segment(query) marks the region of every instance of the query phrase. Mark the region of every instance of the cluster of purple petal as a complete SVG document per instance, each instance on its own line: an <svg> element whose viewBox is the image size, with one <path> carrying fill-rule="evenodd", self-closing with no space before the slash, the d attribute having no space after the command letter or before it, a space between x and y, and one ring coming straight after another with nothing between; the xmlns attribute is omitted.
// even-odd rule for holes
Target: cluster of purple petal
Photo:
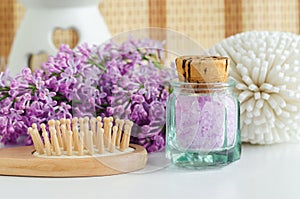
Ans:
<svg viewBox="0 0 300 199"><path fill-rule="evenodd" d="M50 88L48 86L45 80L46 78L44 71L38 70L33 74L29 68L24 68L20 74L14 78L10 77L7 73L1 73L0 78L0 97L1 101L0 106L0 132L1 142L5 144L18 142L21 138L26 144L31 144L31 141L27 133L27 128L33 123L37 123L39 124L47 121L52 118L69 117L71 116L70 109L71 111L71 106L64 101L59 101L55 100L56 93Z"/></svg>
<svg viewBox="0 0 300 199"><path fill-rule="evenodd" d="M162 55L163 43L149 39L135 40L131 38L120 44L110 41L99 46L93 46L83 45L73 50L66 45L62 45L55 56L51 56L43 66L43 70L32 72L27 68L23 69L21 74L14 78L10 77L7 72L0 74L0 143L13 143L25 138L25 144L32 144L26 129L33 123L39 124L49 120L63 117L70 118L74 116L113 116L132 120L134 124L132 131L131 141L144 146L149 152L160 151L165 147L165 111L166 101L169 94L167 81L174 78L175 74L172 67L166 67L161 64L163 59Z"/></svg>

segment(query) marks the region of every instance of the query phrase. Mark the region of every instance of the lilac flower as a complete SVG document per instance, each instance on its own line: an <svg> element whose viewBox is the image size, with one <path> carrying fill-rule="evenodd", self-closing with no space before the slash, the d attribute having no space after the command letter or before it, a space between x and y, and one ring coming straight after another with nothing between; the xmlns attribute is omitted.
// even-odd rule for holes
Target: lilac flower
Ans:
<svg viewBox="0 0 300 199"><path fill-rule="evenodd" d="M149 152L160 151L165 147L165 111L166 101L169 94L167 82L175 77L174 68L165 67L161 64L163 59L162 55L163 43L158 41L148 39L136 40L131 38L121 44L111 41L99 46L89 46L85 43L74 50L63 44L55 56L50 56L47 62L43 65L43 69L32 72L26 67L16 78L9 77L8 72L0 73L0 142L7 143L17 142L20 137L25 136L24 144L32 144L26 129L34 123L40 124L49 120L63 117L70 118L74 116L113 116L125 119L131 119L134 123L131 140L132 142L143 145Z"/></svg>

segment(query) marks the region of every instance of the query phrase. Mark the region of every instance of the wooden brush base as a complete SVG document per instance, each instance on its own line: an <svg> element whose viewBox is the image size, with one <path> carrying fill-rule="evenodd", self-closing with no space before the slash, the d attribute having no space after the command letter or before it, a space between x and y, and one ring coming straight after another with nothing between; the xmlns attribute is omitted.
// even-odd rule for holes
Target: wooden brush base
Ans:
<svg viewBox="0 0 300 199"><path fill-rule="evenodd" d="M30 146L0 149L0 175L23 176L46 177L77 177L100 176L106 176L131 172L144 168L147 161L147 153L144 147L130 143L130 147L134 148L135 150L131 152L117 155L99 157L79 158L41 158L33 155L34 147Z"/></svg>

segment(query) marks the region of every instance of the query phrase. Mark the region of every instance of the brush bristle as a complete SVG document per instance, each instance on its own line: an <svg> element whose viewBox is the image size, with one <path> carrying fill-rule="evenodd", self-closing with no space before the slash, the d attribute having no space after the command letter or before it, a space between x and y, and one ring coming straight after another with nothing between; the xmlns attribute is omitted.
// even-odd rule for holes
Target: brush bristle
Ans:
<svg viewBox="0 0 300 199"><path fill-rule="evenodd" d="M41 124L40 126L42 130L42 136L32 133L35 129L37 132L37 124L32 124L32 128L28 128L31 137L34 142L34 146L38 154L43 155L41 154L60 156L64 154L76 156L88 155L101 154L105 151L112 153L116 151L122 151L129 147L130 133L133 122L127 120L113 119L113 117L107 117L87 118L89 117L79 118L74 117L72 120L63 118L59 120L48 120L48 128L50 132L48 134L46 124ZM37 136L41 141L43 136L44 143L37 141ZM123 144L121 149L121 139Z"/></svg>

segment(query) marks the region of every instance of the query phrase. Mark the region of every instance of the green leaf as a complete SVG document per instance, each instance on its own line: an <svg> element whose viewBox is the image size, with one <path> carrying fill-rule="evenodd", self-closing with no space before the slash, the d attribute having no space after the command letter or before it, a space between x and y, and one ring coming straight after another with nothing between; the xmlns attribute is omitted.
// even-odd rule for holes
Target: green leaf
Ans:
<svg viewBox="0 0 300 199"><path fill-rule="evenodd" d="M9 91L11 89L8 87L2 87L1 89L0 87L0 91Z"/></svg>
<svg viewBox="0 0 300 199"><path fill-rule="evenodd" d="M153 61L154 66L158 68L159 69L163 69L163 65L159 62L155 62Z"/></svg>
<svg viewBox="0 0 300 199"><path fill-rule="evenodd" d="M88 63L97 67L101 69L106 72L106 66L105 68L104 64L98 63L96 63L96 61L92 59L89 59Z"/></svg>
<svg viewBox="0 0 300 199"><path fill-rule="evenodd" d="M12 97L8 94L4 94L6 95L2 95L4 96L0 98L0 102L1 101L8 97Z"/></svg>

